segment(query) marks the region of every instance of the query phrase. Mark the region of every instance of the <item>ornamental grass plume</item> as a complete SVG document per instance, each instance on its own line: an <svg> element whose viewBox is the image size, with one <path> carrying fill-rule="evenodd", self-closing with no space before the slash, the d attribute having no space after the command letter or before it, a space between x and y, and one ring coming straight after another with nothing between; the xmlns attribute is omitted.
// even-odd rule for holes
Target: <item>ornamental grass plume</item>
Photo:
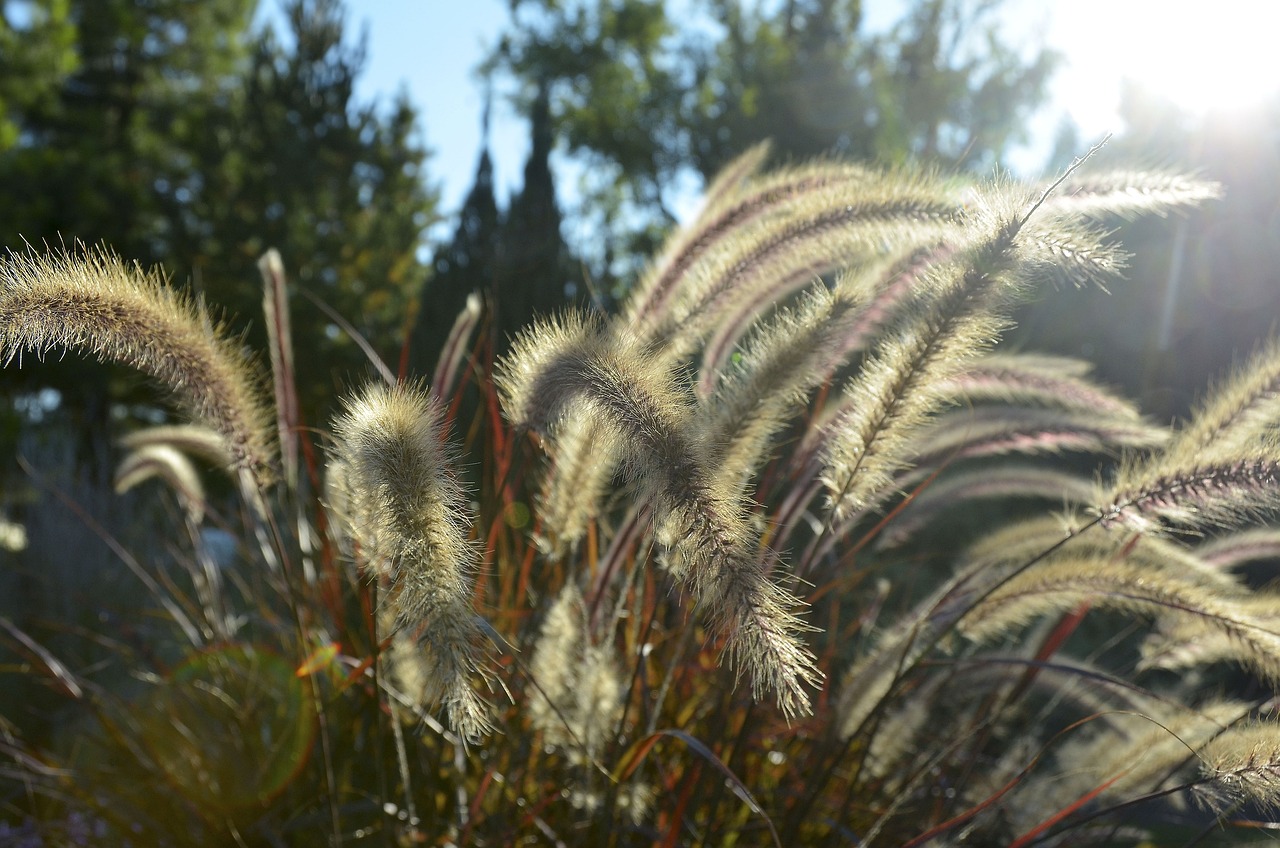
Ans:
<svg viewBox="0 0 1280 848"><path fill-rule="evenodd" d="M266 404L262 401L262 379L241 348L210 325L206 315L186 297L162 282L159 272L129 266L105 250L84 250L54 254L11 254L0 262L0 354L7 364L29 351L41 356L53 348L70 348L137 368L170 389L190 414L220 434L236 468L250 472L260 483L269 482L277 465Z"/></svg>
<svg viewBox="0 0 1280 848"><path fill-rule="evenodd" d="M1250 721L1230 728L1217 735L1199 753L1206 782L1197 787L1199 800L1211 807L1221 811L1234 808L1244 802L1254 802L1269 811L1280 808L1280 736L1272 722Z"/></svg>
<svg viewBox="0 0 1280 848"><path fill-rule="evenodd" d="M572 761L579 765L591 764L619 734L623 708L622 699L623 683L612 645L592 642L588 634L587 614L581 592L572 581L564 587L546 615L531 657L529 669L532 683L528 704L531 725L543 734L546 744L564 750Z"/></svg>
<svg viewBox="0 0 1280 848"><path fill-rule="evenodd" d="M469 522L464 492L452 469L453 455L445 440L440 405L417 386L372 384L344 401L345 411L334 420L334 459L339 465L345 512L342 530L359 545L357 555L363 566L379 579L382 590L381 604L390 614L389 636L410 639L421 654L420 686L413 696L445 706L451 727L465 740L475 741L490 731L489 709L473 687L473 678L482 673L482 635L471 603L477 554L468 540ZM403 657L413 649L400 642L395 653Z"/></svg>
<svg viewBox="0 0 1280 848"><path fill-rule="evenodd" d="M794 611L799 602L767 577L756 554L756 539L746 519L745 507L735 493L716 485L690 401L676 390L674 379L638 343L610 337L602 326L572 314L566 318L537 325L517 338L499 370L498 383L507 416L517 425L553 436L561 420L586 417L599 422L609 448L620 455L638 490L638 500L651 508L657 536L670 541L672 573L690 587L697 603L723 637L731 663L749 673L755 697L771 690L787 717L811 711L806 688L821 680L812 655L797 636L804 628Z"/></svg>

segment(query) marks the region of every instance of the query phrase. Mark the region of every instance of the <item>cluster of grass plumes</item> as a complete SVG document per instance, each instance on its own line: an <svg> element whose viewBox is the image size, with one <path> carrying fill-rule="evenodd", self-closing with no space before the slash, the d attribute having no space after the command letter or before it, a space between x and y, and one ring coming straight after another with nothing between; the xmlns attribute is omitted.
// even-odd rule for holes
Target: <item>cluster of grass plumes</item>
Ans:
<svg viewBox="0 0 1280 848"><path fill-rule="evenodd" d="M26 813L60 822L74 814L147 844L435 842L456 844L1113 845L1239 822L1277 803L1280 765L1275 686L1280 682L1280 595L1245 578L1259 560L1280 554L1280 534L1265 527L1280 502L1280 449L1275 436L1280 348L1268 346L1176 429L1155 426L1131 403L1091 381L1084 362L998 350L1011 311L1036 285L1113 282L1126 257L1105 233L1110 219L1177 212L1215 196L1215 186L1166 172L1077 170L1044 185L968 185L933 174L822 162L763 175L764 147L748 152L711 186L703 213L671 237L615 316L572 312L535 321L495 364L474 301L454 325L429 386L393 376L352 392L318 451L290 405L290 357L273 350L278 437L268 438L252 378L233 391L217 381L244 360L171 291L103 256L14 259L0 293L5 354L68 345L127 362L174 386L201 426L143 431L122 439L121 489L158 476L174 489L186 520L185 573L155 576L130 558L185 644L131 655L144 691L117 696L4 620L3 635L99 728L72 758L10 734L0 749L26 781ZM189 456L244 469L274 466L270 445L285 445L280 483L258 475L249 509L231 512L202 489ZM200 527L238 530L237 567L214 564ZM287 329L282 268L266 263L272 324ZM70 330L23 320L38 294ZM192 735L244 744L193 746Z"/></svg>

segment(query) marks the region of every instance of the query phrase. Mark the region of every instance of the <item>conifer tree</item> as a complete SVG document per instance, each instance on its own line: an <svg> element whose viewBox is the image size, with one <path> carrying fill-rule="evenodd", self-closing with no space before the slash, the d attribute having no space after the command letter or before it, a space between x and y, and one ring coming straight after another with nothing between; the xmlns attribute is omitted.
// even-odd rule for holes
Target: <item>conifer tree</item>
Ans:
<svg viewBox="0 0 1280 848"><path fill-rule="evenodd" d="M402 99L387 106L358 100L354 88L365 58L363 45L351 41L340 0L289 0L282 13L288 34L252 27L254 0L166 0L141 5L127 0L46 0L33 22L58 39L73 33L69 59L35 52L0 56L0 69L30 72L0 83L0 136L16 136L12 146L0 145L0 238L6 246L106 243L145 266L161 264L177 285L190 284L235 317L252 347L264 347L258 257L271 246L281 251L290 279L377 343L377 353L394 363L399 354L411 305L430 270L419 255L437 198L423 178L425 157L413 108ZM295 336L307 339L314 353L298 362L308 420L322 419L334 389L366 371L366 356L322 309L303 293L293 299ZM11 392L45 387L102 386L104 392L63 392L64 398L92 411L88 431L104 432L109 398L138 383L125 376L103 380L97 365L70 360L62 369L6 370L3 385ZM14 98L8 92L25 90L25 80L50 96Z"/></svg>
<svg viewBox="0 0 1280 848"><path fill-rule="evenodd" d="M415 373L429 374L455 318L470 293L490 291L497 274L497 257L500 245L502 220L494 192L492 159L489 150L489 109L486 105L483 121L481 150L471 188L459 213L458 223L450 242L437 250L433 262L433 274L422 289L411 345L411 362Z"/></svg>
<svg viewBox="0 0 1280 848"><path fill-rule="evenodd" d="M544 83L539 86L530 117L531 150L525 166L523 186L513 198L502 228L501 270L494 297L497 305L496 340L500 349L505 349L507 340L537 315L551 312L564 305L570 281L566 248L561 231L562 217L557 200L550 162L550 156L554 140L548 86Z"/></svg>

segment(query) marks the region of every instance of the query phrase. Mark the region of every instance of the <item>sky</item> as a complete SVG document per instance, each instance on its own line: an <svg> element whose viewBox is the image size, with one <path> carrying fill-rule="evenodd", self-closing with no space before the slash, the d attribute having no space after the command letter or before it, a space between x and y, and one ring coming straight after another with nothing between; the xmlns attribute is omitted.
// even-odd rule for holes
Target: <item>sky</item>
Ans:
<svg viewBox="0 0 1280 848"><path fill-rule="evenodd" d="M1269 0L1213 0L1209 2L1174 2L1170 0L1005 0L1004 22L1013 43L1040 38L1065 55L1065 63L1051 84L1051 100L1033 122L1031 147L1016 152L1009 165L1034 177L1064 116L1077 124L1084 144L1123 129L1118 113L1122 77L1134 78L1193 112L1242 108L1280 87L1280 75L1274 71L1273 41L1280 26L1280 2ZM351 30L367 27L370 58L359 88L361 98L390 98L403 88L420 112L427 146L433 151L427 173L442 191L443 211L455 212L469 189L478 157L484 90L474 70L507 22L508 0L347 0ZM527 127L499 98L495 105L491 144L500 197L519 182L527 147ZM905 0L864 0L864 26L873 31L885 28L903 14Z"/></svg>

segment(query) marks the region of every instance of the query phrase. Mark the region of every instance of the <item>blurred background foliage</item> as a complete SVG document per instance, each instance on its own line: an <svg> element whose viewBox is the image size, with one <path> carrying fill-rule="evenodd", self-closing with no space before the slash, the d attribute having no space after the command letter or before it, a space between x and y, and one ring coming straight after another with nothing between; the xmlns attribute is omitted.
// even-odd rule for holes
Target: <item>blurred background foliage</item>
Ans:
<svg viewBox="0 0 1280 848"><path fill-rule="evenodd" d="M293 284L293 326L304 421L323 426L340 391L369 372L357 333L396 371L426 375L467 294L482 291L494 349L534 314L580 299L609 309L680 214L678 206L733 156L768 137L777 163L824 155L930 165L986 176L1025 138L1059 58L1039 45L1009 43L1000 30L1000 0L914 0L896 28L868 35L858 0L703 1L692 19L668 0L510 0L510 24L481 71L512 89L532 138L522 186L500 205L487 146L478 151L472 187L461 209L441 209L417 111L404 95L389 103L360 101L353 88L367 57L340 0L284 0L279 17L263 17L256 0L8 0L0 3L0 243L14 251L41 244L104 243L129 260L164 265L174 282L208 298L252 350L266 350L257 259L270 246L281 250ZM1206 373L1220 373L1275 328L1280 300L1280 99L1231 122L1191 116L1135 87L1128 90L1124 125L1098 167L1124 160L1186 168L1223 183L1227 198L1184 219L1115 225L1137 260L1114 292L1049 292L1022 310L1012 344L1079 355L1159 420L1186 412ZM45 365L0 370L0 514L26 529L23 543L0 553L0 613L83 669L115 651L82 634L108 625L131 650L146 653L150 620L132 618L135 591L101 538L109 534L141 557L170 555L152 528L174 519L172 504L144 491L118 499L108 490L118 434L166 418L165 404L134 375L54 352ZM0 713L38 738L57 724L53 696L21 674L22 663L0 651ZM566 209L550 163L556 150L581 167L573 208ZM1076 138L1067 126L1045 170L1062 167L1096 140ZM452 237L431 244L428 229L447 216ZM42 471L36 482L15 462L20 453ZM567 217L584 236L564 238Z"/></svg>

